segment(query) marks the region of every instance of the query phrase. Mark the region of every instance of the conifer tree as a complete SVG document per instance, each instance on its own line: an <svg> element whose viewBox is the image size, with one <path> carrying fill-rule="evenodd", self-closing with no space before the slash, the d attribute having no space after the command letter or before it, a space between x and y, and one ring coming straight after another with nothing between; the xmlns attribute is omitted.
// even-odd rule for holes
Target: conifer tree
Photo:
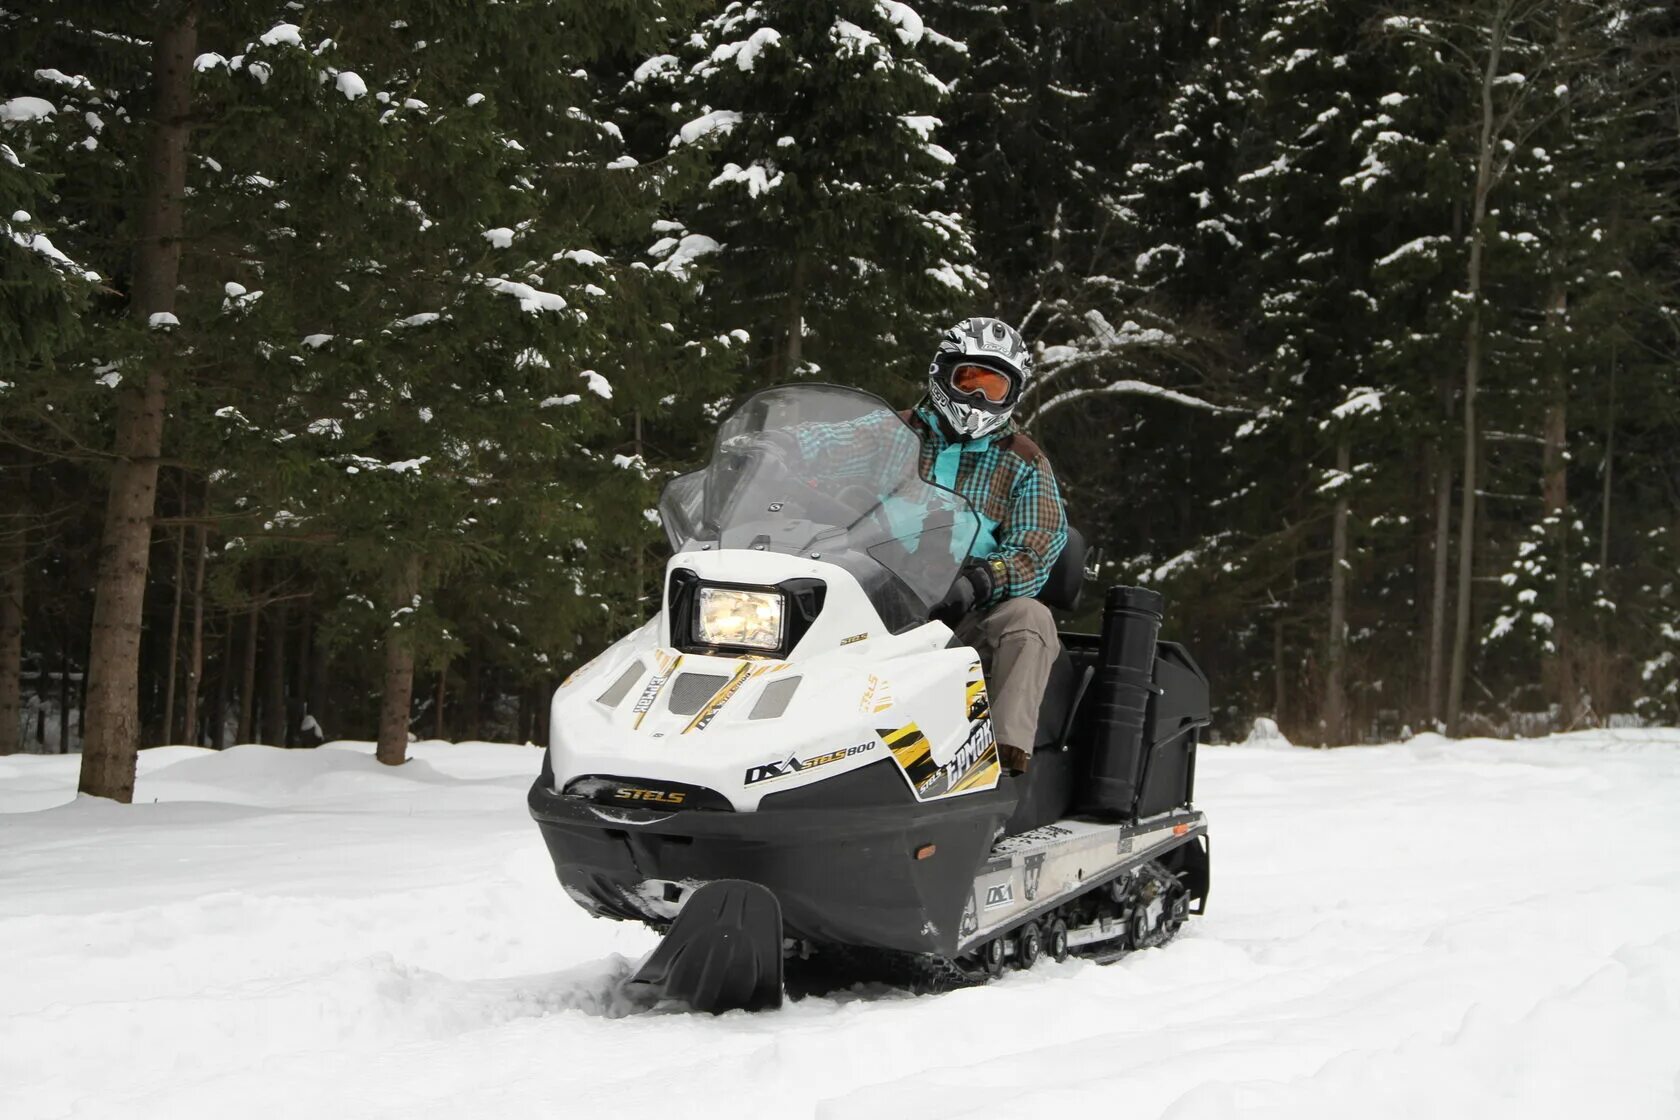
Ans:
<svg viewBox="0 0 1680 1120"><path fill-rule="evenodd" d="M948 177L954 158L936 139L947 88L923 59L959 48L898 0L828 0L817 4L761 0L732 3L704 23L678 55L652 59L638 73L644 83L669 91L680 117L670 147L704 146L711 177L680 209L685 225L657 247L666 268L682 268L699 252L716 253L706 297L722 329L744 328L752 339L756 382L774 381L820 373L823 377L902 395L924 372L919 355L906 366L905 347L919 348L982 288L965 222L954 212Z"/></svg>

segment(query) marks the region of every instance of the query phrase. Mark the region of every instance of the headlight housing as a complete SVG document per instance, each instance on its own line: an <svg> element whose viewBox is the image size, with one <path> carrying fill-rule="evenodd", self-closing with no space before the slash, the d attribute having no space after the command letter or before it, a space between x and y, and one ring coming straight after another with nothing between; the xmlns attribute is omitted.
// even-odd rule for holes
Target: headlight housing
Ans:
<svg viewBox="0 0 1680 1120"><path fill-rule="evenodd" d="M695 636L699 641L708 645L775 651L782 647L785 633L785 597L780 591L722 588L701 585L698 593L695 622Z"/></svg>

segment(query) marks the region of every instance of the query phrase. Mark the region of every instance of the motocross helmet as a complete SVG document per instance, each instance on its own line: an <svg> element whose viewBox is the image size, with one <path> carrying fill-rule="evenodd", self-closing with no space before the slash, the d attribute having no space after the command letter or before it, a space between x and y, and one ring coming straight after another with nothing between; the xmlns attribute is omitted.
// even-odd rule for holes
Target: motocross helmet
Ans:
<svg viewBox="0 0 1680 1120"><path fill-rule="evenodd" d="M1031 379L1031 357L1025 342L1014 328L994 317L972 317L945 331L928 371L928 395L933 406L957 437L964 440L979 438L1001 429L1008 421Z"/></svg>

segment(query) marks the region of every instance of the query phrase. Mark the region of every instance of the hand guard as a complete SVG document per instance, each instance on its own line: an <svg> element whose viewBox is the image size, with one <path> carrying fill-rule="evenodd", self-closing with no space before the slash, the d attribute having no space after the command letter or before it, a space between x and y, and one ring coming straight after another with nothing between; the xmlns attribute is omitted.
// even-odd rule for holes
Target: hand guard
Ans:
<svg viewBox="0 0 1680 1120"><path fill-rule="evenodd" d="M965 565L945 597L930 610L930 618L954 627L979 604L983 604L991 598L996 586L991 568L986 563L971 561Z"/></svg>

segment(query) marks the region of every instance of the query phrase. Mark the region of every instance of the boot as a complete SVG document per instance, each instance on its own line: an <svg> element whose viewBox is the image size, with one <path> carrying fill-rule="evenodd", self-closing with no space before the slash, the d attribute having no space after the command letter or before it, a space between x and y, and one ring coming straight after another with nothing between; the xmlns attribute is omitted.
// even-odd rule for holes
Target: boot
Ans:
<svg viewBox="0 0 1680 1120"><path fill-rule="evenodd" d="M1018 747L1003 745L999 746L999 762L1005 773L1014 774L1022 774L1027 770L1031 756L1031 752Z"/></svg>

